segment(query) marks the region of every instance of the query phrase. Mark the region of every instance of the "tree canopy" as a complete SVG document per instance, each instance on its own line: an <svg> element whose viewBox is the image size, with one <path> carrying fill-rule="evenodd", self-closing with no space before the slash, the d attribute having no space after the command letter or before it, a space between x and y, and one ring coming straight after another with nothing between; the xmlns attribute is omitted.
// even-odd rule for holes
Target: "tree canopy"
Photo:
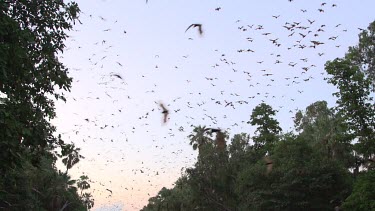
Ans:
<svg viewBox="0 0 375 211"><path fill-rule="evenodd" d="M58 171L55 165L57 160L61 158L67 169L72 168L82 157L79 153L80 149L71 144L65 143L60 135L55 135L56 128L49 121L55 117L55 100L61 100L65 101L64 92L70 90L72 80L68 75L68 70L59 60L58 55L63 52L67 36L66 32L71 30L80 12L78 5L74 2L66 3L62 1L49 0L43 1L21 0L17 1L0 1L0 8L0 146L0 208L7 210L87 210L93 206L93 201L90 194L85 191L78 194L77 189L89 189L88 178L84 177L80 181L88 184L82 187L65 172Z"/></svg>

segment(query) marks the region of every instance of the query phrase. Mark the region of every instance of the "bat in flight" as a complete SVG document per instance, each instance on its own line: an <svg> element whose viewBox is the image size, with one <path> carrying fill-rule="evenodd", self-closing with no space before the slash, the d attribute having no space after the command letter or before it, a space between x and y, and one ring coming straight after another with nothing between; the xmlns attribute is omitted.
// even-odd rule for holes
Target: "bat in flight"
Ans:
<svg viewBox="0 0 375 211"><path fill-rule="evenodd" d="M161 103L159 104L162 109L163 118L163 122L166 123L168 118L169 112L169 110L165 107L163 103Z"/></svg>
<svg viewBox="0 0 375 211"><path fill-rule="evenodd" d="M114 76L120 79L124 79L118 74L112 74L112 76Z"/></svg>
<svg viewBox="0 0 375 211"><path fill-rule="evenodd" d="M187 32L190 28L194 27L192 28L198 27L198 31L201 36L203 34L202 25L203 24L192 24L184 31Z"/></svg>
<svg viewBox="0 0 375 211"><path fill-rule="evenodd" d="M205 131L207 131L211 130L211 133L216 133L221 132L221 129L211 128L206 128Z"/></svg>

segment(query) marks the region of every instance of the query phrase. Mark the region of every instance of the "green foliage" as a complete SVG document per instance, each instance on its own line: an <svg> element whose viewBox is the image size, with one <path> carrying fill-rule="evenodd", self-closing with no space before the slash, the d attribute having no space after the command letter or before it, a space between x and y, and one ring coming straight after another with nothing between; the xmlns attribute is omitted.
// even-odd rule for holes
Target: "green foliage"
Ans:
<svg viewBox="0 0 375 211"><path fill-rule="evenodd" d="M67 144L62 146L62 155L59 157L63 157L62 161L65 165L66 167L66 171L67 171L73 167L74 165L78 163L81 158L85 158L83 156L79 154L80 148L75 148L74 144Z"/></svg>
<svg viewBox="0 0 375 211"><path fill-rule="evenodd" d="M375 21L369 25L369 31L363 31L360 35L360 41L359 45L351 48L344 58L338 58L332 61L328 61L326 64L326 72L331 75L328 82L336 86L339 91L333 94L338 98L337 103L337 109L339 113L345 120L348 125L349 132L358 139L355 146L356 152L366 159L375 156L375 142L374 138L375 132L375 110L373 97L374 67L374 52L375 44L373 39L374 31Z"/></svg>
<svg viewBox="0 0 375 211"><path fill-rule="evenodd" d="M315 129L318 130L327 129L332 128L332 124L331 120L334 118L334 114L332 110L330 110L327 106L327 102L325 101L317 101L306 108L304 115L302 111L298 111L294 120L297 131L303 131L310 132ZM319 128L314 128L314 127L318 127Z"/></svg>
<svg viewBox="0 0 375 211"><path fill-rule="evenodd" d="M155 197L150 198L149 203L143 210L260 210L331 210L349 195L351 187L351 179L349 170L344 166L338 158L331 156L327 156L326 150L317 150L318 146L326 149L330 146L329 142L310 140L318 135L318 130L323 129L319 124L332 124L336 121L336 117L324 102L317 102L308 108L307 117L301 113L300 120L305 119L303 128L299 123L300 130L304 131L297 135L289 133L281 135L278 122L270 117L275 114L270 107L264 104L257 107L252 118L258 127L258 135L252 138L244 133L235 135L226 152L217 151L212 141L207 140L199 148L198 162L193 167L186 170L186 175L182 176L185 185L168 189L164 189ZM206 127L197 127L189 137L193 140L203 140L208 134L204 133ZM255 147L258 137L265 137L264 134L273 134L272 145L264 145L260 147ZM316 108L327 108L319 115L312 111ZM270 155L268 160L264 158L266 146L273 146L267 149ZM188 197L176 193L178 192L188 193ZM187 203L191 206L187 209L183 208ZM325 129L326 133L330 133L330 129ZM314 121L307 121L307 119L314 119ZM320 144L311 144L315 142Z"/></svg>
<svg viewBox="0 0 375 211"><path fill-rule="evenodd" d="M267 175L265 161L260 159L255 163L248 165L241 169L237 179L237 193L240 197L240 210L328 210L334 208L330 201L339 198L343 198L342 193L345 193L349 176L348 172L334 162L326 159L319 152L315 152L312 147L307 141L288 135L276 144L271 157L273 165L272 170Z"/></svg>
<svg viewBox="0 0 375 211"><path fill-rule="evenodd" d="M296 114L294 119L296 130L301 133L298 135L307 141L315 150L320 150L325 157L339 161L348 168L350 167L354 167L354 158L351 153L353 148L351 144L353 137L348 132L348 127L341 115L335 112L334 109L329 109L327 106L327 102L323 101L317 101L307 107L305 112L299 111Z"/></svg>
<svg viewBox="0 0 375 211"><path fill-rule="evenodd" d="M195 127L193 131L194 134L190 134L188 137L191 141L190 140L190 145L192 145L194 150L195 150L208 143L210 143L213 141L210 136L212 135L207 132L207 128L203 126L197 126L199 127Z"/></svg>
<svg viewBox="0 0 375 211"><path fill-rule="evenodd" d="M1 169L11 166L17 163L25 147L36 152L35 163L37 163L39 155L45 154L46 149L50 150L58 146L63 146L64 142L60 139L53 136L55 129L48 120L55 117L54 101L50 97L65 100L63 93L57 92L55 88L69 90L72 79L67 76L68 70L58 60L57 54L63 51L64 41L67 37L64 31L72 29L72 21L76 20L79 12L77 4L73 3L66 4L61 1L50 0L42 1L18 0L20 1L1 1L0 6L1 13L0 18L0 93L4 98L0 108L0 119L1 137L0 150L6 152L2 157Z"/></svg>
<svg viewBox="0 0 375 211"><path fill-rule="evenodd" d="M375 21L368 26L367 30L363 30L359 35L359 41L358 45L349 48L349 51L347 56L350 57L351 62L360 68L361 72L365 73L369 77L372 82L373 89L374 89L375 75L375 47L374 49L375 43Z"/></svg>
<svg viewBox="0 0 375 211"><path fill-rule="evenodd" d="M264 103L261 103L261 104L255 107L251 115L251 120L248 122L253 126L257 126L256 133L258 133L258 135L257 136L253 138L255 144L254 145L255 148L261 148L265 147L265 151L267 151L271 150L272 146L277 140L277 135L283 130L279 127L279 123L276 119L272 118L276 115L276 111L272 109L272 107Z"/></svg>
<svg viewBox="0 0 375 211"><path fill-rule="evenodd" d="M368 171L370 172L365 172L358 176L358 177L354 185L354 188L352 193L345 201L343 205L343 209L348 210L358 211L363 210L375 210L375 171Z"/></svg>
<svg viewBox="0 0 375 211"><path fill-rule="evenodd" d="M92 197L91 193L86 192L90 187L89 179L88 176L84 175L83 174L77 182L77 186L79 190L80 188L80 198L83 203L88 210L94 206L94 201L92 198Z"/></svg>
<svg viewBox="0 0 375 211"><path fill-rule="evenodd" d="M143 208L142 211L156 211L171 210L175 210L186 211L193 210L197 207L193 207L194 204L192 196L192 191L188 183L188 178L185 176L183 176L177 180L174 188L172 189L163 188L159 191L158 195L149 199L148 205Z"/></svg>
<svg viewBox="0 0 375 211"><path fill-rule="evenodd" d="M249 148L250 140L250 136L244 133L240 134L236 134L233 138L230 146L229 147L229 154L230 156L229 161L230 169L231 169L233 173L237 172L246 164L245 160L251 162L251 159L252 155L250 155L248 148Z"/></svg>
<svg viewBox="0 0 375 211"><path fill-rule="evenodd" d="M64 92L70 90L72 80L68 75L68 70L58 59L58 55L63 52L65 39L67 38L66 31L71 30L78 17L80 11L76 3L72 2L67 4L63 1L55 0L36 1L32 0L18 0L16 1L0 1L0 152L0 208L6 210L87 210L93 206L92 196L88 193L77 194L76 180L71 180L68 175L57 170L55 166L56 161L59 156L68 169L72 168L82 157L79 153L80 149L71 144L65 144L61 137L53 135L56 129L49 121L55 117L54 100L61 100L65 101ZM78 187L83 190L89 187L87 179L81 178L78 182ZM57 153L56 149L61 149L61 154Z"/></svg>
<svg viewBox="0 0 375 211"><path fill-rule="evenodd" d="M65 210L86 210L86 208L82 202L80 197L77 193L77 188L75 185L76 180L71 180L67 174L58 171L53 165L54 160L42 157L38 167L33 166L27 159L22 162L22 167L18 167L8 170L0 179L0 207L6 208L9 210L59 210L65 206Z"/></svg>

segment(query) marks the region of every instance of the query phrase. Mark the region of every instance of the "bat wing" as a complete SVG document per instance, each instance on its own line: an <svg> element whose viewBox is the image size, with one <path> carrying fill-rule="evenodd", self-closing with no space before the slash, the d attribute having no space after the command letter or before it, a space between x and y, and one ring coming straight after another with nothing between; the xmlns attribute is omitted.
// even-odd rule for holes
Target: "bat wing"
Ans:
<svg viewBox="0 0 375 211"><path fill-rule="evenodd" d="M164 117L163 122L166 123L167 122L168 114L169 113L164 113Z"/></svg>
<svg viewBox="0 0 375 211"><path fill-rule="evenodd" d="M123 78L118 74L114 74L112 75L118 78L121 79Z"/></svg>
<svg viewBox="0 0 375 211"><path fill-rule="evenodd" d="M163 112L167 112L168 111L162 102L161 104L160 102L160 107L162 108Z"/></svg>
<svg viewBox="0 0 375 211"><path fill-rule="evenodd" d="M186 33L191 27L195 26L195 24L191 24L185 31Z"/></svg>
<svg viewBox="0 0 375 211"><path fill-rule="evenodd" d="M210 128L212 133L218 133L222 131L220 129Z"/></svg>
<svg viewBox="0 0 375 211"><path fill-rule="evenodd" d="M201 25L199 25L199 32L201 36L203 34L203 30Z"/></svg>

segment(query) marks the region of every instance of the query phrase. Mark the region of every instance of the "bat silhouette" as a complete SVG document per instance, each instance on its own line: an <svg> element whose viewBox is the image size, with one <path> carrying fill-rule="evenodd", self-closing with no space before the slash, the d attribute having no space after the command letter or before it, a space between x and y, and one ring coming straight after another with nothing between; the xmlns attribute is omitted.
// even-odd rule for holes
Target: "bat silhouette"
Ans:
<svg viewBox="0 0 375 211"><path fill-rule="evenodd" d="M168 116L169 114L169 110L165 107L163 103L161 103L159 104L162 109L163 118L163 122L166 123L167 121Z"/></svg>
<svg viewBox="0 0 375 211"><path fill-rule="evenodd" d="M202 35L203 34L202 25L203 24L192 24L184 31L187 32L192 26L193 28L198 27L199 34Z"/></svg>
<svg viewBox="0 0 375 211"><path fill-rule="evenodd" d="M216 133L221 132L221 129L210 128L206 128L205 131L207 131L211 130L211 133Z"/></svg>
<svg viewBox="0 0 375 211"><path fill-rule="evenodd" d="M114 76L120 79L124 79L118 74L112 74L112 76Z"/></svg>

